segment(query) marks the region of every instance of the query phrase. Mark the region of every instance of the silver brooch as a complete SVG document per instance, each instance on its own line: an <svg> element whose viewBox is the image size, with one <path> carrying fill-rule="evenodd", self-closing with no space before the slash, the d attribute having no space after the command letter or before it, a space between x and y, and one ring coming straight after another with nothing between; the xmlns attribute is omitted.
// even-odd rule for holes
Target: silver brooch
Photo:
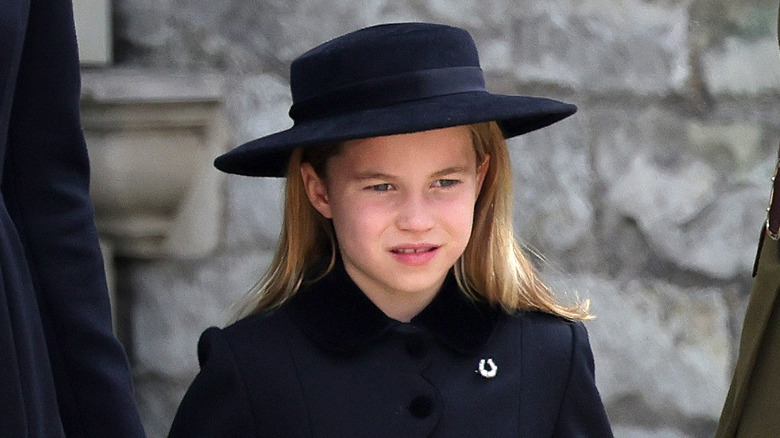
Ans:
<svg viewBox="0 0 780 438"><path fill-rule="evenodd" d="M498 368L491 357L487 359L481 359L479 363L479 368L474 372L478 373L485 378L490 379L496 376Z"/></svg>

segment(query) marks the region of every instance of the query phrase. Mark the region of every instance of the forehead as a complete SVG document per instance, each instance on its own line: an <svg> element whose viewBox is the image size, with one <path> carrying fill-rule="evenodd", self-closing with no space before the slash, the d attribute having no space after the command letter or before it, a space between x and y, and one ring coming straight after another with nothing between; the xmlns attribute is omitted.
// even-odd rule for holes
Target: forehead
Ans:
<svg viewBox="0 0 780 438"><path fill-rule="evenodd" d="M411 133L352 140L343 143L339 154L333 157L338 164L349 166L349 169L363 170L377 168L388 168L400 172L406 169L417 169L423 167L452 166L454 165L476 167L476 155L474 150L471 129L467 126L457 126L455 127Z"/></svg>

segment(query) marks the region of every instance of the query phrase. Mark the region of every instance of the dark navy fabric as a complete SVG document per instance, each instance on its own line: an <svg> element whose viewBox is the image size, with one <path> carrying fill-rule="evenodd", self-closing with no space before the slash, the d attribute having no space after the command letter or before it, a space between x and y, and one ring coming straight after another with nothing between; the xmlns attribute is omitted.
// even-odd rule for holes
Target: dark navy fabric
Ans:
<svg viewBox="0 0 780 438"><path fill-rule="evenodd" d="M212 328L203 333L198 350L202 369L183 399L171 430L170 438L197 437L470 437L612 437L612 433L594 379L594 364L586 331L582 323L566 321L550 315L532 312L508 315L484 303L467 300L451 275L432 303L408 324L392 320L373 305L338 265L333 272L313 285L308 285L281 309L248 317L224 329ZM480 362L485 372L497 367L491 379L480 374Z"/></svg>
<svg viewBox="0 0 780 438"><path fill-rule="evenodd" d="M12 0L0 2L0 157L1 162L0 238L0 437L142 437L143 432L134 402L126 355L112 333L110 306L88 188L89 177L88 160L79 118L80 79L71 1L65 0Z"/></svg>

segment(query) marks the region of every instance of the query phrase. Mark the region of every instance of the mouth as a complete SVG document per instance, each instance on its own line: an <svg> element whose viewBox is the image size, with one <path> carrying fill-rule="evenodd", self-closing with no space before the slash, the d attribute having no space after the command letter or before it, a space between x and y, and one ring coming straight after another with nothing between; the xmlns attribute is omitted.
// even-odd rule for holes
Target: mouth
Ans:
<svg viewBox="0 0 780 438"><path fill-rule="evenodd" d="M439 247L435 246L425 246L427 247L407 248L409 247L397 248L391 249L391 252L395 254L418 254L435 251Z"/></svg>
<svg viewBox="0 0 780 438"><path fill-rule="evenodd" d="M400 263L407 266L414 267L424 266L431 262L437 255L441 246L424 243L419 244L405 244L399 245L390 249L390 252L395 260Z"/></svg>

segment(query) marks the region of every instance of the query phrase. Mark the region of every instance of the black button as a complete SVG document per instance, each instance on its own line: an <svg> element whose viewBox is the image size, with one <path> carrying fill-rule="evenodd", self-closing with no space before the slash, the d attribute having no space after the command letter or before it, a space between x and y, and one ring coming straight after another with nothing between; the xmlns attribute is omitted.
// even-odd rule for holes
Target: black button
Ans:
<svg viewBox="0 0 780 438"><path fill-rule="evenodd" d="M402 336L408 336L416 334L419 334L421 330L417 327L410 323L397 323L392 327L394 331L398 334Z"/></svg>
<svg viewBox="0 0 780 438"><path fill-rule="evenodd" d="M410 323L399 323L393 326L393 331L404 340L407 352L414 358L421 359L426 355L428 348L425 337L421 329Z"/></svg>
<svg viewBox="0 0 780 438"><path fill-rule="evenodd" d="M415 417L421 419L430 416L433 410L433 401L430 397L426 396L419 396L412 400L408 407L409 412Z"/></svg>
<svg viewBox="0 0 780 438"><path fill-rule="evenodd" d="M406 348L408 353L414 358L418 359L422 359L426 354L427 348L424 338L419 334L415 334L409 336L406 340Z"/></svg>

